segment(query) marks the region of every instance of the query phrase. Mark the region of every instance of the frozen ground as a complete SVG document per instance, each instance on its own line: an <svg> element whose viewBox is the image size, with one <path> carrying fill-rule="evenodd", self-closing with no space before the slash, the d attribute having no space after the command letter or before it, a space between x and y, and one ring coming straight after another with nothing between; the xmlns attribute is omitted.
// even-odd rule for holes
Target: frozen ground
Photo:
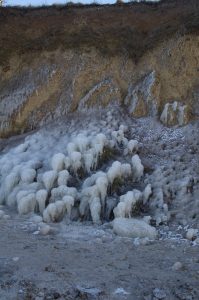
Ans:
<svg viewBox="0 0 199 300"><path fill-rule="evenodd" d="M53 230L51 234L46 236L34 234L36 227L26 219L11 214L11 219L1 224L0 246L0 299L68 299L72 300L79 299L99 299L108 300L127 299L131 300L144 299L199 299L199 265L198 246L194 246L188 241L181 241L177 239L159 240L143 245L136 246L132 239L121 238L112 234L110 229L100 226L72 224L65 228L58 224L53 225ZM172 267L177 262L181 262L182 266L178 271Z"/></svg>
<svg viewBox="0 0 199 300"><path fill-rule="evenodd" d="M0 220L0 299L133 299L199 299L199 257L198 253L199 247L198 233L199 225L199 141L198 133L199 127L197 120L185 127L177 128L165 128L158 122L152 119L131 120L125 112L118 111L116 106L108 115L106 111L79 114L68 121L52 124L35 133L1 142L1 155L0 159L1 169L1 191L5 199L1 198L3 214ZM112 144L113 150L97 163L96 170L92 169L89 173L76 173L70 169L70 179L69 186L76 187L78 195L73 208L70 221L67 211L59 222L49 222L49 231L42 231L42 214L36 206L29 213L21 215L17 213L20 200L15 199L19 191L28 189L33 193L42 187L41 174L51 169L51 159L54 154L61 152L67 155L66 149L69 142L80 133L87 135L93 141L98 133L104 133L110 142L112 132L118 129L121 124L129 126L125 136L128 140L133 139L138 141L138 154L144 167L144 175L138 180L130 178L117 182L108 189L106 199L105 214L101 213L101 225L93 224L92 217L89 211L89 205L83 216L77 213L80 204L84 181L97 171L107 172L114 161L129 163L132 155L125 154L125 147L122 143ZM120 237L114 234L112 229L113 209L107 218L108 203L115 197L117 206L121 195L127 192L136 189L142 192L148 183L152 185L152 193L146 203L132 208L132 218L141 219L145 216L151 216L150 224L156 228L158 234L156 240L152 241L145 239ZM32 183L22 182L20 178L9 190L9 195L5 193L6 176L12 173L14 168L21 171L25 167L35 165L37 159L41 164ZM15 146L29 144L22 151ZM31 183L37 189L32 191Z"/></svg>

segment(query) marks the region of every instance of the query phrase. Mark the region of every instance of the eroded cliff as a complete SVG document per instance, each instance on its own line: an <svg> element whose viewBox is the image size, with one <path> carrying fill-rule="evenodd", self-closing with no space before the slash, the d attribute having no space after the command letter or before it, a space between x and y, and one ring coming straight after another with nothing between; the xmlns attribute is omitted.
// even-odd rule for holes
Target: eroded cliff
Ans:
<svg viewBox="0 0 199 300"><path fill-rule="evenodd" d="M199 81L198 77L199 69L199 4L197 0L187 1L165 1L154 4L131 4L108 6L71 6L45 8L0 8L0 39L1 43L0 56L0 136L4 137L32 129L52 120L65 116L73 111L87 109L93 106L101 107L110 104L118 103L126 107L129 113L134 117L149 116L159 117L167 125L183 124L199 116ZM168 103L172 103L168 108L164 106Z"/></svg>

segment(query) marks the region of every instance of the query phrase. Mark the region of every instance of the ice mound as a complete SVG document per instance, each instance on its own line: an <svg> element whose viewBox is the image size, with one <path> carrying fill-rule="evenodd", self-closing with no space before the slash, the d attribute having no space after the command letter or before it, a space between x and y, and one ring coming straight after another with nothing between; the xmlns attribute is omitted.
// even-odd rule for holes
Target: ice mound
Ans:
<svg viewBox="0 0 199 300"><path fill-rule="evenodd" d="M115 218L113 222L113 232L122 237L137 238L150 238L148 239L153 240L157 237L157 233L156 229L148 224L143 220L133 218L129 219L125 218Z"/></svg>
<svg viewBox="0 0 199 300"><path fill-rule="evenodd" d="M115 218L125 218L127 223L133 218L144 218L147 214L151 217L150 222L156 226L166 224L173 216L186 223L186 216L197 221L198 203L198 187L197 166L198 145L197 138L194 145L191 140L190 145L194 147L194 154L187 147L183 137L191 135L182 128L176 130L165 128L161 124L157 125L149 120L139 120L135 121L129 120L127 116L110 109L97 117L95 121L86 116L78 122L79 116L68 124L57 124L41 129L37 132L26 137L22 143L6 152L2 152L0 156L0 204L15 208L19 214L25 214L34 213L41 217L43 222L58 222L64 219L68 221L91 221L95 224L100 224L105 221L109 221ZM175 154L182 150L184 146L183 153L179 158ZM173 211L171 208L175 201Z"/></svg>
<svg viewBox="0 0 199 300"><path fill-rule="evenodd" d="M47 131L43 129L34 134L27 137L23 143L14 148L10 149L7 153L0 156L0 204L15 207L20 215L24 214L35 213L42 216L43 222L59 222L64 218L73 219L74 214L76 219L86 220L90 220L99 225L104 219L108 220L116 216L123 216L118 207L125 202L125 212L124 217L130 218L136 202L147 202L146 195L138 190L128 191L129 185L140 181L144 174L144 168L137 152L139 148L138 140L129 139L127 126L112 120L108 126L104 128L104 122L101 122L101 126L88 126L85 130L81 130L73 128L64 132L63 127ZM111 120L111 112L107 112L107 118ZM119 195L126 190L126 194L122 196Z"/></svg>

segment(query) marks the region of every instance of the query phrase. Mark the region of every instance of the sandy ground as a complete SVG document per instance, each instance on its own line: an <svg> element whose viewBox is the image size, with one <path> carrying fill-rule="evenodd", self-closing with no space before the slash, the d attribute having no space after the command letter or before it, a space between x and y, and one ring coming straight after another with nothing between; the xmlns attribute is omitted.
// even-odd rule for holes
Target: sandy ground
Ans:
<svg viewBox="0 0 199 300"><path fill-rule="evenodd" d="M82 225L75 223L68 225L63 223L53 225L53 230L50 235L44 236L37 234L35 224L30 222L27 217L23 218L12 214L10 220L4 221L0 225L1 230L0 241L0 299L4 300L14 299L97 299L127 299L131 300L142 299L199 299L199 247L188 241L175 239L159 240L143 245L136 246L132 239L116 237L108 224L96 227L92 225ZM171 268L177 262L182 262L182 268L176 271Z"/></svg>

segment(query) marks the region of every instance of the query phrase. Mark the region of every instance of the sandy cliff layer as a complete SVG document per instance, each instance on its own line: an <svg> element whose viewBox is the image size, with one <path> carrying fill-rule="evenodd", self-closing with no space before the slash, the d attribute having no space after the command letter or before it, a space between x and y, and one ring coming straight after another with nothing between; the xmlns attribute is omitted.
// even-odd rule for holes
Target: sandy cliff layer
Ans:
<svg viewBox="0 0 199 300"><path fill-rule="evenodd" d="M110 103L119 103L127 108L128 112L133 116L139 117L148 115L160 118L166 125L185 124L191 119L198 118L199 114L199 6L198 0L186 1L164 1L158 4L131 4L117 6L59 7L31 9L5 8L0 10L0 132L1 137L30 130L59 117L64 116L73 111L87 109L93 106L105 106Z"/></svg>

